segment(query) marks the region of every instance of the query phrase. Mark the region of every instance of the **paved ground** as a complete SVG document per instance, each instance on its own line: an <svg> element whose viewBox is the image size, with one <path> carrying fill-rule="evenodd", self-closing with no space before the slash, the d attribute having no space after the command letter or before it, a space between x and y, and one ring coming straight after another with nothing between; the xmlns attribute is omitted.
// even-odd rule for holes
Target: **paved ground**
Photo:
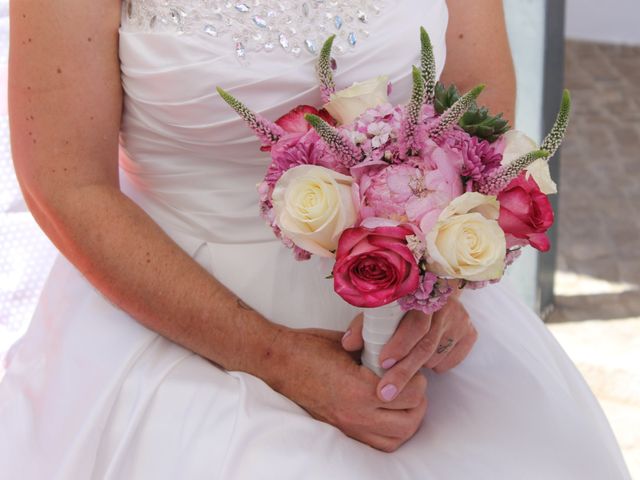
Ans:
<svg viewBox="0 0 640 480"><path fill-rule="evenodd" d="M640 47L607 46L588 43L567 42L566 83L572 91L575 106L573 120L563 149L559 222L559 261L556 288L556 310L549 319L551 329L581 370L599 399L623 448L633 479L640 477Z"/></svg>

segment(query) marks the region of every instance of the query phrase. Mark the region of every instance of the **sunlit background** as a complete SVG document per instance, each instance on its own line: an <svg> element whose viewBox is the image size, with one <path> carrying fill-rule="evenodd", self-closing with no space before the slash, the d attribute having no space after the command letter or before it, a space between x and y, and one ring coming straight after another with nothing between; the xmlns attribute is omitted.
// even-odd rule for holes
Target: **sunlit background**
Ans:
<svg viewBox="0 0 640 480"><path fill-rule="evenodd" d="M542 310L549 327L590 383L612 424L634 478L640 478L640 247L640 152L640 3L636 0L567 0L565 12L561 0L505 0L511 40L519 79L518 126L540 140L545 123L564 76L565 85L573 92L575 112L559 165L558 228L554 254L538 258L532 250L510 275L509 281L530 306ZM7 72L8 34L8 0L0 0L0 357L25 331L56 252L37 226L21 198L11 161L5 88Z"/></svg>

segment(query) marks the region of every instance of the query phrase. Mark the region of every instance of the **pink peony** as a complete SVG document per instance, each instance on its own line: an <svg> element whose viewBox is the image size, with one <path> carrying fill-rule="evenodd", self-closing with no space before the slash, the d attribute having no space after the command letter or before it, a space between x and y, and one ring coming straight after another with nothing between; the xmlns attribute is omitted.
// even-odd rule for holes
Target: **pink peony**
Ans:
<svg viewBox="0 0 640 480"><path fill-rule="evenodd" d="M343 299L354 306L372 308L388 304L415 291L419 285L419 268L407 244L406 237L413 233L407 226L398 226L394 227L379 227L375 229L368 229L360 227L345 230L341 236L336 254L336 262L334 268L334 289Z"/></svg>
<svg viewBox="0 0 640 480"><path fill-rule="evenodd" d="M371 167L353 174L358 181L362 218L377 217L385 218L401 222L411 222L419 227L425 235L435 223L442 210L455 198L464 193L459 172L455 165L456 161L455 155L434 145L422 160L417 162L386 166L381 162L371 162ZM420 167L421 162L425 167Z"/></svg>
<svg viewBox="0 0 640 480"><path fill-rule="evenodd" d="M546 233L553 223L554 219L554 213L548 198L541 191L532 177L527 179L525 172L511 182L497 197L500 204L499 224L507 236L507 247L529 244L540 251L549 251L550 243Z"/></svg>
<svg viewBox="0 0 640 480"><path fill-rule="evenodd" d="M409 201L417 197L410 187L414 183L423 185L423 175L419 169L405 164L400 165L393 165L371 170L368 174L364 174L359 181L361 200L361 214L362 218L371 217L379 217L399 221L407 221L406 208Z"/></svg>

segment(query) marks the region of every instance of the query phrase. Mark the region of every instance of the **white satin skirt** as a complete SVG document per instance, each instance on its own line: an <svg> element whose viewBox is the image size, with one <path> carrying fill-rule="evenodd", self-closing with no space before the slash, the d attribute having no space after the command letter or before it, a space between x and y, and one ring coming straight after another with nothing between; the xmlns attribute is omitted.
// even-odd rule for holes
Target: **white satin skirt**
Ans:
<svg viewBox="0 0 640 480"><path fill-rule="evenodd" d="M608 423L586 383L541 321L502 285L462 293L462 300L480 334L475 348L462 364L445 375L427 371L429 406L423 425L416 436L395 452L388 455L349 438L332 426L312 419L304 410L250 374L226 371L149 330L112 305L62 257L56 263L29 331L7 356L7 374L0 386L0 471L6 479L222 479L226 480L341 479L477 479L613 480L630 478ZM265 315L304 327L311 325L345 329L355 312L332 292L331 283L317 274L321 264L300 264L277 242L248 245L191 244L192 253L197 260Z"/></svg>

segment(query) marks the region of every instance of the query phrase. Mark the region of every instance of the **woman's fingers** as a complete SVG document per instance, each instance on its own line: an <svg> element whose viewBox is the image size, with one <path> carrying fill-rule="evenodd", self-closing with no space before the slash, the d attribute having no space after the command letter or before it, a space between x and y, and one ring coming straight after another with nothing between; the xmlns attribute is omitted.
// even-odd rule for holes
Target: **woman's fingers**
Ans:
<svg viewBox="0 0 640 480"><path fill-rule="evenodd" d="M397 363L383 375L377 387L377 396L384 402L390 402L395 399L398 394L404 390L415 375L423 366L426 360L434 354L438 346L440 340L441 334L438 328L433 328L424 336L423 336L406 357Z"/></svg>
<svg viewBox="0 0 640 480"><path fill-rule="evenodd" d="M411 409L395 410L379 409L374 416L375 425L375 429L372 433L386 437L400 439L402 443L412 437L421 425L428 405L427 399L424 395L418 405Z"/></svg>
<svg viewBox="0 0 640 480"><path fill-rule="evenodd" d="M427 385L427 379L421 372L417 372L410 380L400 392L389 402L385 401L381 402L380 406L386 409L395 410L412 409L418 407L422 402L426 395Z"/></svg>
<svg viewBox="0 0 640 480"><path fill-rule="evenodd" d="M364 345L362 336L363 316L362 312L353 319L349 328L345 333L341 341L342 345L344 349L350 352L358 351L362 349Z"/></svg>
<svg viewBox="0 0 640 480"><path fill-rule="evenodd" d="M426 335L430 328L432 316L418 311L409 311L402 319L396 331L390 340L383 348L380 354L379 361L382 368L388 369L407 356L422 338Z"/></svg>

